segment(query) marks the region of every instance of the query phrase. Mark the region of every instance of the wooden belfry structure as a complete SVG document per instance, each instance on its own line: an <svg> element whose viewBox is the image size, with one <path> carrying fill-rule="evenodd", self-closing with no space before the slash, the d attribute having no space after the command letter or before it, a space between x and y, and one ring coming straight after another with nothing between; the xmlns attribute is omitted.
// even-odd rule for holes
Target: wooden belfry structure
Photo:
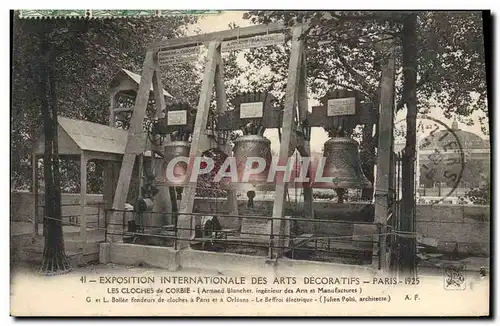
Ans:
<svg viewBox="0 0 500 326"><path fill-rule="evenodd" d="M327 127L324 121L330 122L332 118L326 108L326 104L321 108L308 113L308 106L306 76L306 58L304 33L308 28L308 23L287 27L283 24L276 23L267 25L259 25L164 41L150 47L146 55L129 130L125 152L113 203L109 229L111 234L110 241L121 242L121 226L122 214L131 179L132 171L136 157L144 153L145 142L142 130L150 88L152 83L155 96L156 113L155 118L159 119L164 118L165 100L161 94L163 90L160 73L160 65L166 62L160 58L162 53L172 53L187 54L191 53L189 49L197 47L201 44L208 44L207 58L199 100L193 125L191 129L191 139L189 157L200 157L205 149L203 145L209 116L212 94L215 87L218 116L222 116L228 111L224 83L224 69L222 57L222 46L234 41L250 40L247 45L259 38L281 33L288 29L291 33L291 46L284 106L280 112L279 124L271 127L281 128L280 148L278 161L286 162L290 155L290 148L297 149L302 157L310 156L310 145L306 129L312 127ZM377 182L375 188L375 223L383 226L376 233L385 235L390 204L391 172L394 84L394 61L392 57L386 62L382 74L380 104L380 114L368 104L356 106L356 112L347 114L357 114L355 121L363 123L379 121L379 140L377 168ZM192 234L191 217L195 199L196 187L186 187L178 211L178 249L188 248ZM279 182L274 186L275 196L272 217L283 218L287 183ZM381 235L374 246L374 268L385 268L388 251ZM314 218L312 187L303 187L305 212L310 218ZM234 216L239 215L235 190L228 190L229 215ZM218 143L219 148L229 155L228 147ZM260 46L272 45L263 41ZM300 129L306 132L296 133ZM189 180L191 171L187 171ZM219 127L216 131L223 129ZM276 223L282 222L278 219Z"/></svg>
<svg viewBox="0 0 500 326"><path fill-rule="evenodd" d="M208 121L209 109L213 88L215 86L217 105L219 114L227 110L227 104L224 86L224 71L221 52L221 46L222 42L283 32L286 28L281 24L271 24L269 25L259 25L190 37L174 39L155 45L149 49L145 59L134 110L128 133L127 143L113 204L114 213L110 220L112 224L109 229L116 228L121 218L119 210L123 210L130 183L132 169L137 156L143 153L145 143L142 132L142 125L145 114L149 89L152 82L155 95L156 117L159 118L165 108L164 98L158 95L163 88L161 80L158 53L166 50L188 48L197 46L201 43L208 43L207 59L197 111L190 144L190 157L200 157L204 149L199 147L202 138L206 136L204 132ZM300 25L292 28L292 52L289 65L289 72L283 118L280 151L280 159L287 160L293 128L297 98L301 120L305 119L307 112L307 92L305 82L305 65L304 42L300 37L307 26ZM193 209L196 188L187 186L179 208L178 227L182 230L179 234L180 239L189 239L190 218L182 215L191 213ZM275 190L277 199L273 212L273 216L282 216L285 197L285 184L278 184ZM237 203L234 191L228 191L228 198L230 215L237 215ZM308 155L308 144L305 140L300 147L306 150L301 155ZM309 202L308 207L312 207L312 190L305 199ZM179 241L180 249L189 246L189 241ZM111 241L120 241L120 236L111 236ZM122 230L116 230L115 234L120 234Z"/></svg>

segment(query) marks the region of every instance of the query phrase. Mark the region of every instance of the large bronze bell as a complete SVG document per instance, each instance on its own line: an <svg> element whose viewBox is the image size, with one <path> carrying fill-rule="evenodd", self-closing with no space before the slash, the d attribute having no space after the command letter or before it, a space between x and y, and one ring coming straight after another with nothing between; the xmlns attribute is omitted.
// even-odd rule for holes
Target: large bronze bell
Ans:
<svg viewBox="0 0 500 326"><path fill-rule="evenodd" d="M190 147L190 143L187 141L173 141L167 143L164 145L163 174L164 177L167 177L166 170L170 161L177 157L185 157L189 160ZM173 166L173 174L177 180L168 180L168 183L184 183L188 180L183 180L187 174L188 165L186 161L181 161Z"/></svg>
<svg viewBox="0 0 500 326"><path fill-rule="evenodd" d="M371 188L372 184L366 177L362 171L358 149L358 143L354 140L348 137L333 137L326 141L324 145L324 155L325 162L322 176L334 178L332 182L324 182L320 184L319 188L347 188L354 189Z"/></svg>
<svg viewBox="0 0 500 326"><path fill-rule="evenodd" d="M231 178L227 177L222 179L221 187L224 189L231 189L243 191L263 191L274 190L274 183L268 183L267 180L272 161L271 144L270 140L261 135L243 135L234 141L233 153L236 163L238 182L232 182ZM253 157L258 157L263 158L266 163L266 165L263 171L257 174L251 174L247 180L249 181L243 180L244 172L247 164L252 164L252 168L257 168L258 163L249 161L247 159Z"/></svg>

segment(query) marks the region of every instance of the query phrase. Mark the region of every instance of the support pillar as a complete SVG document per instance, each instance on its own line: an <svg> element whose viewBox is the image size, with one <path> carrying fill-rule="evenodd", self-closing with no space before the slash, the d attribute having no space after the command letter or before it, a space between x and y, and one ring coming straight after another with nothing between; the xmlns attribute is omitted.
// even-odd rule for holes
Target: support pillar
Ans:
<svg viewBox="0 0 500 326"><path fill-rule="evenodd" d="M137 93L134 109L127 137L127 141L124 154L119 177L114 197L112 210L109 223L113 224L108 228L111 232L109 239L112 242L123 242L123 212L128 194L136 156L143 153L145 144L143 132L143 122L149 97L154 70L154 53L151 51L147 53L143 66L142 76Z"/></svg>
<svg viewBox="0 0 500 326"><path fill-rule="evenodd" d="M222 56L220 47L219 47L216 54L217 66L215 74L215 80L216 98L218 110L219 114L227 111L227 101L224 82L224 70ZM230 189L227 193L228 214L234 216L239 215L238 210L237 193L235 189ZM224 153L231 157L231 147L227 143L220 146ZM238 229L241 229L242 220L240 217L238 220Z"/></svg>
<svg viewBox="0 0 500 326"><path fill-rule="evenodd" d="M88 160L84 152L82 151L80 159L80 233L82 249L83 254L85 254L86 245L87 239L87 233L86 235L87 227L87 218L85 210L86 204L87 182L87 162Z"/></svg>
<svg viewBox="0 0 500 326"><path fill-rule="evenodd" d="M293 37L291 49L291 53L288 71L287 87L286 90L283 116L282 121L282 132L279 155L279 162L287 162L292 135L294 131L294 120L296 109L297 89L297 85L302 54L304 45L302 40L299 40L302 30L300 26L293 29ZM286 182L281 182L276 184L275 193L275 200L273 208L273 218L283 218L286 191L288 186ZM276 229L281 229L282 220L273 221L280 226ZM277 256L272 258L280 257L278 256L282 253L275 253L276 249L272 254Z"/></svg>
<svg viewBox="0 0 500 326"><path fill-rule="evenodd" d="M221 43L217 41L211 41L208 47L207 60L197 111L195 123L193 130L190 152L190 158L201 157L202 151L200 147L200 143L204 134L208 120L210 101L211 101L214 82L215 72L217 64L216 59L216 52ZM178 249L184 249L189 248L191 238L194 231L194 220L190 214L193 210L196 190L196 186L190 185L184 188L184 192L180 207L180 213L178 219L178 235L182 240L178 240ZM188 171L187 180L191 177L190 171Z"/></svg>
<svg viewBox="0 0 500 326"><path fill-rule="evenodd" d="M374 222L379 225L378 232L383 235L376 237L373 249L372 266L376 269L381 269L388 272L389 266L389 254L387 248L387 221L389 213L389 196L391 168L390 168L394 137L393 132L394 106L394 90L395 68L394 56L391 56L382 71L381 88L378 129L378 140L377 159L376 180L374 196L375 213Z"/></svg>
<svg viewBox="0 0 500 326"><path fill-rule="evenodd" d="M307 72L306 70L307 66L306 55L305 51L302 51L302 58L301 62L299 79L298 92L297 98L299 111L299 120L302 124L307 118L308 107L307 86L306 78L307 76ZM313 193L313 187L303 187L302 189L304 196L304 207L305 213L308 218L314 218ZM310 140L304 138L304 140L299 151L302 157L310 157ZM309 172L310 170L310 163L309 165Z"/></svg>
<svg viewBox="0 0 500 326"><path fill-rule="evenodd" d="M172 202L171 192L174 188L163 186L158 187L159 192L155 197L152 218L152 222L153 226L158 226L171 225L173 221L173 214L175 213L173 207L177 207L179 206ZM160 73L156 70L153 75L153 90L155 98L155 104L156 108L155 113L155 118L164 117L166 105L163 91L163 87ZM155 161L155 176L161 178L163 171L163 160L157 160L154 156L153 150L152 153L152 160ZM170 141L170 136L167 136L165 141ZM166 218L162 213L166 213Z"/></svg>
<svg viewBox="0 0 500 326"><path fill-rule="evenodd" d="M115 127L115 112L116 100L116 96L117 92L112 92L114 93L110 94L110 103L109 120L109 124L111 127Z"/></svg>

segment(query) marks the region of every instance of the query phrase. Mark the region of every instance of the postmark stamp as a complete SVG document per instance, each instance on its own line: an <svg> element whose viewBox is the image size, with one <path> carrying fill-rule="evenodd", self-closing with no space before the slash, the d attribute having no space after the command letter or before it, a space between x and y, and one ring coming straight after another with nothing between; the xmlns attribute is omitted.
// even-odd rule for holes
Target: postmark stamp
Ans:
<svg viewBox="0 0 500 326"><path fill-rule="evenodd" d="M465 264L446 264L444 267L443 272L444 290L465 290L466 286L465 278L466 274L466 268Z"/></svg>
<svg viewBox="0 0 500 326"><path fill-rule="evenodd" d="M425 201L433 204L438 204L455 195L455 193L460 184L465 166L465 156L463 147L460 140L455 131L446 124L438 119L427 115L418 115L418 122L417 133L421 137L417 143L418 148L416 156L416 170L417 186L421 196L424 195ZM421 189L437 190L437 196L428 196L424 190L423 195ZM395 124L403 124L404 120L400 120Z"/></svg>

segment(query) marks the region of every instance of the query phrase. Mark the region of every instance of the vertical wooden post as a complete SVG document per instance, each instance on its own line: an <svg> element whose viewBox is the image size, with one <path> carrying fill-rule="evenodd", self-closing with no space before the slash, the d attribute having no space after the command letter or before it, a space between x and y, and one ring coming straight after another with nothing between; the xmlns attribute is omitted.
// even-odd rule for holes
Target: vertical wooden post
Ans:
<svg viewBox="0 0 500 326"><path fill-rule="evenodd" d="M165 225L165 224L169 224L172 222L173 206L170 193L172 187L160 186L159 191L155 199L155 206L153 209L154 212L153 217L154 224L158 220L157 218L159 214L155 213L165 212L166 211L168 215L167 220L163 219L159 222ZM163 92L163 88L160 71L155 70L153 77L153 90L155 98L155 104L156 108L155 113L155 118L160 118L164 113L163 111L166 107L165 98ZM156 176L162 176L162 167L160 163L160 167L155 172L154 170ZM165 141L170 141L170 136L169 135ZM156 160L153 156L152 161ZM154 155L152 152L152 156Z"/></svg>
<svg viewBox="0 0 500 326"><path fill-rule="evenodd" d="M144 177L143 179L144 171L144 156L143 154L139 154L138 157L138 168L139 186L139 197L142 197L143 195L142 188L144 184Z"/></svg>
<svg viewBox="0 0 500 326"><path fill-rule="evenodd" d="M115 193L112 207L113 211L110 218L111 223L110 230L113 234L109 237L111 242L119 242L123 241L123 231L122 220L123 212L118 211L124 209L125 202L128 194L133 169L135 161L136 155L143 153L145 144L143 138L143 122L149 97L154 69L154 53L150 50L146 55L143 66L143 70L136 98L135 105L130 125L128 132L128 136L118 181Z"/></svg>
<svg viewBox="0 0 500 326"><path fill-rule="evenodd" d="M80 232L82 251L85 255L86 244L87 238L86 239L87 222L87 218L85 210L86 204L87 182L87 159L86 155L82 150L80 158Z"/></svg>
<svg viewBox="0 0 500 326"><path fill-rule="evenodd" d="M215 82L216 98L218 110L219 114L227 111L227 101L224 82L224 69L220 46L219 48L218 46L216 56L217 63L215 74ZM237 195L236 190L230 189L227 193L228 214L234 216L238 215L238 210ZM221 145L223 150L227 155L231 156L231 150L230 146ZM238 224L238 230L241 226L241 219L239 219Z"/></svg>
<svg viewBox="0 0 500 326"><path fill-rule="evenodd" d="M374 195L375 203L375 215L374 222L382 226L379 229L382 234L387 233L387 225L389 198L390 180L390 171L391 157L394 139L393 134L394 98L395 62L392 55L383 67L382 73L380 102L378 128L378 138L376 182ZM376 269L382 269L386 272L389 268L387 261L386 234L379 237L379 243L375 242L372 262L372 266Z"/></svg>
<svg viewBox="0 0 500 326"><path fill-rule="evenodd" d="M217 49L220 45L220 41L214 40L209 43L207 56L208 60L205 69L204 75L197 111L195 123L193 130L190 152L190 160L203 154L200 146L200 142L205 135L203 134L207 124L211 98L214 84L215 72L217 64ZM189 185L183 189L185 190L180 206L180 213L178 219L178 226L179 230L178 234L181 239L178 243L180 249L189 248L189 240L192 232L191 227L191 215L182 215L192 213L193 209L196 190L196 186ZM191 177L189 169L187 175L187 181Z"/></svg>
<svg viewBox="0 0 500 326"><path fill-rule="evenodd" d="M153 74L152 85L153 83L153 89L155 101L156 110L155 111L155 118L160 118L163 114L163 110L164 110L166 106L165 99L163 92L163 87L161 78L161 74L159 70L155 70Z"/></svg>
<svg viewBox="0 0 500 326"><path fill-rule="evenodd" d="M420 138L417 129L415 152L416 150L415 157L415 181L416 195L420 195L420 177L421 173L420 168L420 157L419 159L420 153L419 145L420 141Z"/></svg>
<svg viewBox="0 0 500 326"><path fill-rule="evenodd" d="M293 36L291 50L291 55L289 64L287 84L282 122L282 132L279 155L279 160L280 164L287 162L289 157L288 155L291 138L294 131L293 125L294 123L296 99L297 95L297 85L302 52L303 52L303 41L299 39L302 31L302 27L295 27L293 30ZM284 209L286 189L287 189L287 183L281 182L276 184L275 193L275 200L273 208L273 218L282 218ZM281 228L281 220L274 221L279 224L278 230Z"/></svg>
<svg viewBox="0 0 500 326"><path fill-rule="evenodd" d="M307 119L308 106L307 87L307 67L306 54L302 45L301 53L302 57L300 69L298 92L299 121L302 122ZM305 187L301 190L303 190L304 198L304 206L306 214L311 218L314 218L313 195L313 188L309 187ZM306 156L310 157L310 141L305 139L304 140L301 156Z"/></svg>
<svg viewBox="0 0 500 326"><path fill-rule="evenodd" d="M33 214L34 230L33 228L34 235L38 235L38 220L39 222L38 215L39 197L38 190L39 186L38 177L38 162L37 157L35 153L33 153L32 156L32 189L34 197L34 209Z"/></svg>
<svg viewBox="0 0 500 326"><path fill-rule="evenodd" d="M113 161L104 162L103 177L103 198L105 202L104 210L108 210L112 208L112 204L114 187L114 174L115 165ZM115 128L115 115L114 111L116 104L116 96L117 92L114 92L109 95L110 107L108 125ZM107 229L107 224L103 226Z"/></svg>
<svg viewBox="0 0 500 326"><path fill-rule="evenodd" d="M110 100L109 98L110 104L109 119L108 119L110 127L115 127L115 112L114 112L116 104L116 96L117 92L112 92L114 93L110 94Z"/></svg>

